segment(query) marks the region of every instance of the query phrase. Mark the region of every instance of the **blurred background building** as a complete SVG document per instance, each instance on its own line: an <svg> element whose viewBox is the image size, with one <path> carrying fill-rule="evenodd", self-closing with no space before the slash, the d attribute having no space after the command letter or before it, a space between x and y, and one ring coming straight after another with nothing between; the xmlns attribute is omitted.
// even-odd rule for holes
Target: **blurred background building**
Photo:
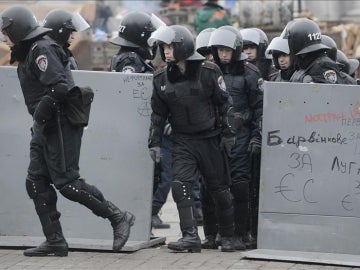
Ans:
<svg viewBox="0 0 360 270"><path fill-rule="evenodd" d="M123 15L129 11L138 10L156 14L167 24L183 24L193 31L194 16L195 12L206 0L153 0L149 1L133 0L123 0L67 1L16 1L0 1L0 12L9 5L18 4L28 5L34 12L40 22L50 10L57 8L63 8L69 11L77 11L94 27L81 35L72 43L71 48L78 62L80 69L97 70L107 70L110 63L110 59L120 48L109 43L108 39L118 34L117 30ZM219 4L223 6L231 15L233 25L239 28L256 27L263 29L270 39L275 36L280 34L287 22L296 17L305 17L315 20L321 28L323 33L333 37L339 48L345 52L348 57L360 57L360 1L340 0L325 1L307 0L219 0ZM107 6L112 13L106 20L106 31L95 27L94 21L98 21L96 9L99 4ZM0 48L0 65L8 65L10 56L8 47L1 43Z"/></svg>

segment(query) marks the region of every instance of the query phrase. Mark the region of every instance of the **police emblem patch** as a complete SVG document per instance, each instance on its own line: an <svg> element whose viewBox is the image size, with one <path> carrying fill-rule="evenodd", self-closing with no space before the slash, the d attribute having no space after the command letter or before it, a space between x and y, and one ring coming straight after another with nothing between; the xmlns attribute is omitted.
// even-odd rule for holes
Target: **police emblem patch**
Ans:
<svg viewBox="0 0 360 270"><path fill-rule="evenodd" d="M131 66L124 66L122 70L123 73L135 73L135 68Z"/></svg>
<svg viewBox="0 0 360 270"><path fill-rule="evenodd" d="M331 83L333 84L337 82L337 76L335 71L333 70L328 70L323 73L325 79Z"/></svg>
<svg viewBox="0 0 360 270"><path fill-rule="evenodd" d="M48 66L48 60L46 56L45 55L41 55L36 58L36 63L40 71L45 72Z"/></svg>
<svg viewBox="0 0 360 270"><path fill-rule="evenodd" d="M226 87L225 82L223 78L223 76L219 76L218 80L218 84L221 90L226 91Z"/></svg>

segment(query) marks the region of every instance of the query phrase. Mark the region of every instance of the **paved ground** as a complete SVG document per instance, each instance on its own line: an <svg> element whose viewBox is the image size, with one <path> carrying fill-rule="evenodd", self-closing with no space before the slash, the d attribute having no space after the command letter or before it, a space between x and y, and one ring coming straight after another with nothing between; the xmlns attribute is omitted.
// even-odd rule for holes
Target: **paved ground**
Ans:
<svg viewBox="0 0 360 270"><path fill-rule="evenodd" d="M216 269L220 270L224 269L265 270L347 270L356 268L314 264L303 264L291 262L284 262L260 260L252 260L244 259L242 252L224 253L214 250L204 250L200 253L193 254L187 253L175 253L168 250L165 246L145 249L132 253L89 252L79 251L71 251L68 257L61 258L57 257L36 258L36 257L29 258L22 255L23 250L0 249L0 269L23 270L60 270L64 269L111 270L119 270L142 269L146 270L171 269L203 270L208 269ZM171 229L155 230L153 232L155 236L167 236L167 242L177 240L180 236L176 207L170 197L162 211L161 218L171 224ZM203 238L202 227L199 227L200 236Z"/></svg>

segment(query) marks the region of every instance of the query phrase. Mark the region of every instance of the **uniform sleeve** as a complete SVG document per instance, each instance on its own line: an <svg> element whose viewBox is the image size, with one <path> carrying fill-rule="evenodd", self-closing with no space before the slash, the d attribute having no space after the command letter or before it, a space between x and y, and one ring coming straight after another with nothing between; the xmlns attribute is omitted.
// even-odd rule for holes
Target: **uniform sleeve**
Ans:
<svg viewBox="0 0 360 270"><path fill-rule="evenodd" d="M251 117L250 126L252 137L257 136L257 137L261 137L261 125L263 110L263 95L262 86L263 80L261 79L259 74L254 72L250 76L246 78L246 85L248 89L249 105L249 106L251 113Z"/></svg>
<svg viewBox="0 0 360 270"><path fill-rule="evenodd" d="M158 90L155 82L153 82L153 90L151 98L151 105L152 111L150 121L150 127L149 131L148 146L150 148L156 146L160 146L164 129L165 123L168 117L169 111L166 103L163 101L158 93Z"/></svg>
<svg viewBox="0 0 360 270"><path fill-rule="evenodd" d="M33 49L33 56L32 63L33 69L42 84L49 86L55 85L59 83L67 83L66 76L65 68L68 62L68 60L60 47L50 45L46 46L38 44L38 46Z"/></svg>
<svg viewBox="0 0 360 270"><path fill-rule="evenodd" d="M221 70L217 67L219 66L214 66L214 68L211 73L209 82L211 85L207 87L211 87L214 89L213 94L213 100L216 105L220 105L227 104L232 101L231 100L230 96L226 88L226 85Z"/></svg>
<svg viewBox="0 0 360 270"><path fill-rule="evenodd" d="M48 95L56 101L62 102L66 97L68 89L68 83L67 76L71 75L71 72L66 73L66 68L68 68L68 59L61 47L53 45L46 43L39 43L32 49L31 66L36 75L36 76L43 85L48 86Z"/></svg>
<svg viewBox="0 0 360 270"><path fill-rule="evenodd" d="M223 136L234 136L235 133L233 121L234 118L232 106L233 104L231 97L226 89L226 85L221 70L215 65L213 70L212 70L209 82L212 84L206 87L211 87L214 89L213 96L213 101L218 110L219 118Z"/></svg>
<svg viewBox="0 0 360 270"><path fill-rule="evenodd" d="M145 71L144 64L134 52L133 56L115 58L113 59L114 63L111 64L111 71L113 71L125 73L142 73Z"/></svg>

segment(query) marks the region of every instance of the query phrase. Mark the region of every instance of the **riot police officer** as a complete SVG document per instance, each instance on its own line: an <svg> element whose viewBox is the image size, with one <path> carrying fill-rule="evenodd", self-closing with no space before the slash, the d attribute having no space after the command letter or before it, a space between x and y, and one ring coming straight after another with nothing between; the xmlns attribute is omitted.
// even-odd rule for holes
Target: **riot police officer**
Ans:
<svg viewBox="0 0 360 270"><path fill-rule="evenodd" d="M45 17L43 25L44 27L52 29L47 35L57 42L63 49L68 56L70 63L70 68L73 70L77 70L78 68L76 61L72 53L69 49L69 47L74 38L73 32L79 32L84 31L90 27L83 17L78 13L71 13L65 10L60 9L56 9L49 12Z"/></svg>
<svg viewBox="0 0 360 270"><path fill-rule="evenodd" d="M290 80L292 82L310 82L319 83L342 84L347 84L342 77L340 73L339 68L334 60L332 60L326 52L331 48L322 43L322 35L319 26L312 20L304 18L296 19L289 22L285 28L281 36L287 38L291 56L294 60L294 64L297 70L294 73Z"/></svg>
<svg viewBox="0 0 360 270"><path fill-rule="evenodd" d="M247 54L248 58L247 60L254 65L260 70L261 77L265 80L269 80L269 75L276 71L272 67L272 61L271 56L265 53L269 43L268 38L264 31L258 28L246 28L240 30L243 40L243 51Z"/></svg>
<svg viewBox="0 0 360 270"><path fill-rule="evenodd" d="M225 178L225 162L220 148L226 148L230 152L234 142L234 134L229 122L228 114L231 114L231 103L221 72L217 65L208 61L204 61L204 57L196 52L192 34L185 26L173 25L160 28L152 34L149 40L149 44L157 43L160 47L161 56L167 62L167 66L155 73L153 81L153 91L151 100L152 110L149 143L150 156L155 160L160 158L160 147L164 125L167 119L172 127L173 151L173 170L172 193L178 209L182 234L182 238L175 242L171 242L167 245L170 250L197 252L201 252L201 243L192 209L193 205L193 184L202 174L203 182L207 187L214 201L218 215L219 232L222 238L222 251L233 251L232 237L234 229L233 216L233 207L228 182Z"/></svg>
<svg viewBox="0 0 360 270"><path fill-rule="evenodd" d="M151 16L144 12L134 11L126 14L122 20L119 27L118 37L114 38L109 42L120 46L118 53L111 58L110 71L129 73L154 73L154 68L151 60L159 61L155 59L157 47L148 45L147 41L153 31L161 26L165 25L160 19L153 14ZM155 162L154 167L155 176L153 190L152 212L151 223L152 228L161 229L165 229L170 228L170 224L163 222L159 216L159 212L165 203L171 187L171 160L163 160L159 162ZM169 157L171 150L172 142L164 129L165 135L162 144L162 154Z"/></svg>
<svg viewBox="0 0 360 270"><path fill-rule="evenodd" d="M286 40L281 37L274 37L267 48L266 53L270 54L273 58L273 62L275 67L278 71L269 75L269 80L279 82L288 82L295 70L294 65L293 66L287 40Z"/></svg>
<svg viewBox="0 0 360 270"><path fill-rule="evenodd" d="M258 186L250 176L250 161L251 155L259 155L261 146L261 135L258 124L262 116L262 104L263 96L258 83L261 82L261 76L257 67L246 61L247 57L243 52L243 41L240 32L232 26L223 26L213 31L209 41L215 61L219 66L224 75L225 84L233 100L235 116L236 136L236 143L231 153L230 161L231 177L231 191L234 199L235 229L234 245L237 249L241 250L246 248L246 244L251 245L254 239L248 239L249 205L251 202L250 191L252 187ZM214 238L214 234L208 236L209 240ZM254 226L252 233L253 237L256 230Z"/></svg>
<svg viewBox="0 0 360 270"><path fill-rule="evenodd" d="M64 237L59 219L61 213L56 209L57 194L53 186L66 198L84 205L92 211L95 215L109 219L113 228L114 238L113 247L114 251L120 251L128 239L135 218L133 214L121 210L111 202L105 199L100 190L94 186L88 184L79 176L79 159L83 127L71 125L62 108L67 103L67 92L74 87L74 81L69 66L68 58L61 46L48 37L43 37L52 30L41 27L30 9L20 5L15 5L5 9L1 14L1 29L4 35L4 41L11 49L11 62L18 62L17 70L26 105L34 120L30 145L30 162L26 179L26 189L35 206L46 240L40 246L23 251L25 256L45 256L49 255L62 256L68 256L68 245Z"/></svg>
<svg viewBox="0 0 360 270"><path fill-rule="evenodd" d="M118 36L110 41L112 44L119 45L120 49L118 53L111 58L110 71L130 73L153 73L154 69L148 61L154 58L156 51L156 47L150 47L147 43L147 41L153 31L154 31L159 27L165 24L157 17L153 13L151 16L144 12L137 11L133 11L126 14L120 23Z"/></svg>
<svg viewBox="0 0 360 270"><path fill-rule="evenodd" d="M337 50L336 57L336 62L337 62L342 76L345 81L349 83L346 84L353 84L355 85L359 84L359 80L356 78L355 73L359 66L359 61L356 59L349 59L341 50Z"/></svg>
<svg viewBox="0 0 360 270"><path fill-rule="evenodd" d="M216 28L207 28L203 30L196 36L195 45L196 43L196 51L203 56L209 61L214 61L211 48L212 47L208 46L209 41L211 34Z"/></svg>

